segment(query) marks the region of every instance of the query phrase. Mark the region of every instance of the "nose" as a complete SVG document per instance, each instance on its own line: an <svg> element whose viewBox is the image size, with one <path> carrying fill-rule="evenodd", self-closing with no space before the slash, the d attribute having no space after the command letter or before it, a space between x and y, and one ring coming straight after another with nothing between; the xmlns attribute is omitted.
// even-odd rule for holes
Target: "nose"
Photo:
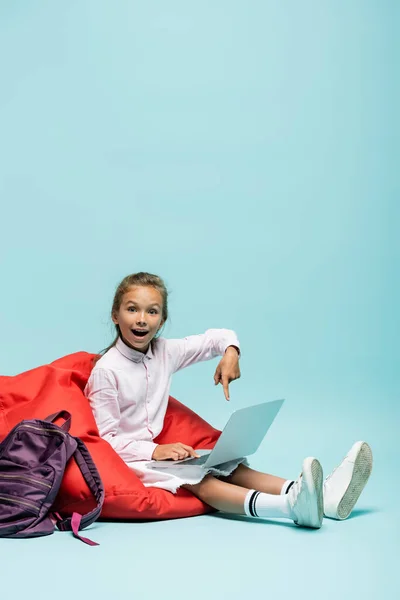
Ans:
<svg viewBox="0 0 400 600"><path fill-rule="evenodd" d="M136 323L137 325L142 327L146 326L146 324L145 313L143 312L141 313L137 313L136 318Z"/></svg>

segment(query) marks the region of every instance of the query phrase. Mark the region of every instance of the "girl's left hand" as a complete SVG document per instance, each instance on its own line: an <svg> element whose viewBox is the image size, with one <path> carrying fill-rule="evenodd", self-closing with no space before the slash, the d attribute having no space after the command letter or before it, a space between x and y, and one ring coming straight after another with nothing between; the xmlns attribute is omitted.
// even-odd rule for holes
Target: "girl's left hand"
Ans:
<svg viewBox="0 0 400 600"><path fill-rule="evenodd" d="M215 385L222 383L226 400L230 400L229 393L229 383L241 377L239 365L239 354L235 347L231 346L227 348L224 356L218 365L214 375Z"/></svg>

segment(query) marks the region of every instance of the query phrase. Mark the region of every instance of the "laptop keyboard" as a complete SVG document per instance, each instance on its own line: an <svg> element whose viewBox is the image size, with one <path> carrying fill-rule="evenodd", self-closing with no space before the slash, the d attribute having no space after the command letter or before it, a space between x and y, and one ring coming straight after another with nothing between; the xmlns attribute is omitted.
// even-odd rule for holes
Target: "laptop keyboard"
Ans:
<svg viewBox="0 0 400 600"><path fill-rule="evenodd" d="M186 460L179 464L191 465L200 466L204 464L207 460L209 455L209 453L198 458L194 458L187 460Z"/></svg>

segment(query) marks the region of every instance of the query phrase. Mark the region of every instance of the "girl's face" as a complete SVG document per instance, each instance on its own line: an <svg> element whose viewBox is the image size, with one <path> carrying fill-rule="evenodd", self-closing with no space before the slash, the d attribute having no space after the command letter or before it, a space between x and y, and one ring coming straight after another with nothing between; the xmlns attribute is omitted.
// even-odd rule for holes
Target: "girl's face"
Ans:
<svg viewBox="0 0 400 600"><path fill-rule="evenodd" d="M151 341L163 324L162 313L163 300L159 291L152 287L148 286L136 286L131 288L128 292L124 294L119 311L112 318L113 322L119 326L123 340L130 347L140 352L146 353L149 347Z"/></svg>

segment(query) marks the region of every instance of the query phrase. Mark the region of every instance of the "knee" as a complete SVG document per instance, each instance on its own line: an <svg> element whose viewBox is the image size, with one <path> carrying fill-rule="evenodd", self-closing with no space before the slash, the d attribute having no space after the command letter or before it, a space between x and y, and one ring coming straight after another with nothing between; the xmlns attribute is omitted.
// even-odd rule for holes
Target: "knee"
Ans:
<svg viewBox="0 0 400 600"><path fill-rule="evenodd" d="M213 487L215 486L216 478L211 475L206 475L202 481L197 484L190 485L188 484L181 486L186 489L202 500L207 503L207 498Z"/></svg>
<svg viewBox="0 0 400 600"><path fill-rule="evenodd" d="M250 471L250 469L246 466L242 464L239 464L235 470L229 475L225 476L219 476L219 479L227 483L234 483L235 478L244 474Z"/></svg>

